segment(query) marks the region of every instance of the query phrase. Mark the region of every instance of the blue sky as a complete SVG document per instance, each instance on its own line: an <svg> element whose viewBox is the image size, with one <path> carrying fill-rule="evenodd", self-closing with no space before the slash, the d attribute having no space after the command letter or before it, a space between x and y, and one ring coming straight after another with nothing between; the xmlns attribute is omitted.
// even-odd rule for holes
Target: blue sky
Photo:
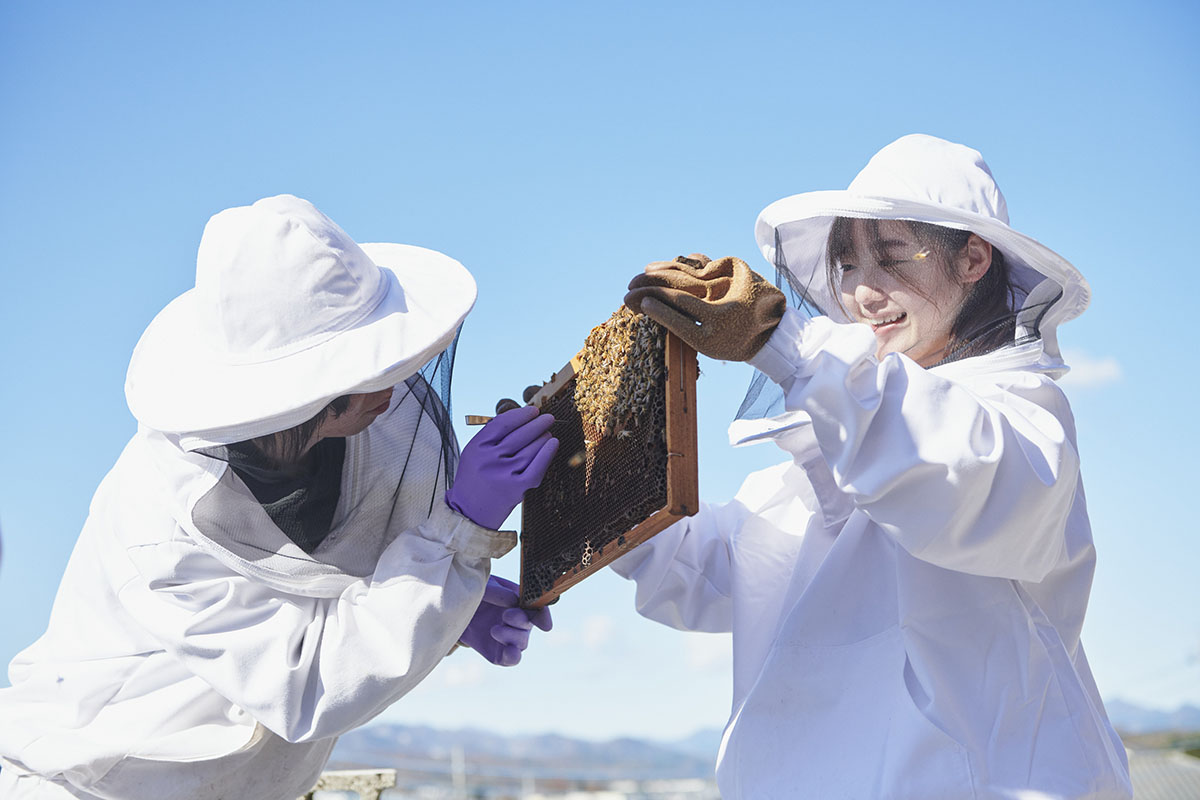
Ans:
<svg viewBox="0 0 1200 800"><path fill-rule="evenodd" d="M1077 370L1066 382L1076 416L1099 564L1084 639L1102 694L1156 707L1200 702L1200 543L1192 503L1197 477L1195 330L1194 188L1200 178L1200 12L1193 2L1137 3L550 3L5 3L0 9L0 239L3 249L0 508L4 550L0 573L0 660L5 661L40 634L92 492L135 428L121 391L129 353L151 316L193 282L196 247L205 221L220 209L284 191L308 197L359 241L399 241L443 250L471 268L481 291L460 343L454 398L456 415L479 413L563 364L591 328L619 306L627 280L648 261L692 251L737 255L766 270L751 237L754 218L767 203L798 191L843 188L876 150L902 134L923 131L982 150L1008 199L1013 225L1070 258L1092 283L1094 304L1059 335ZM677 633L636 617L631 586L608 572L573 588L554 609L556 629L536 639L517 669L490 668L471 653L457 653L383 719L502 730L669 737L724 724L730 697L729 642L722 636ZM771 444L731 452L724 434L750 376L747 366L703 361L700 388L701 490L711 501L730 498L747 472L783 460ZM517 575L515 553L496 564L498 574Z"/></svg>

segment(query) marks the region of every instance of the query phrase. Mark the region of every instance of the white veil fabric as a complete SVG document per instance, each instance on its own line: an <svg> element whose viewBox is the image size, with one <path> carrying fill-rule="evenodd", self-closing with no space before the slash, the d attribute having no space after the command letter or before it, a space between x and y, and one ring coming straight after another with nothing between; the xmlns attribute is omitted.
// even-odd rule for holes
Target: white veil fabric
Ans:
<svg viewBox="0 0 1200 800"><path fill-rule="evenodd" d="M217 446L184 453L173 437L165 437L158 452L161 458L185 462L191 468L181 470L191 477L176 492L175 515L197 541L231 569L283 591L308 596L337 596L351 583L370 576L384 550L403 532L417 527L439 509L456 473L459 450L452 424L450 397L454 351L453 345L396 387L388 409L359 434L346 438L336 502L328 527L315 548L307 549L276 521L230 463L229 448Z"/></svg>
<svg viewBox="0 0 1200 800"><path fill-rule="evenodd" d="M435 514L457 468L458 446L451 423L450 394L454 357L461 326L476 298L475 280L459 262L439 252L401 243L358 244L331 219L302 198L281 194L217 213L207 223L198 250L195 287L168 304L151 322L135 349L126 379L126 396L140 427L135 442L149 460L147 480L159 480L163 508L200 543L235 571L296 594L326 596L369 574L383 548L399 534ZM338 397L379 391L393 388L391 404L365 431L337 443L334 467L322 473L322 520L310 540L288 535L252 488L263 489L247 468L241 444L311 421ZM269 463L255 477L272 478Z"/></svg>

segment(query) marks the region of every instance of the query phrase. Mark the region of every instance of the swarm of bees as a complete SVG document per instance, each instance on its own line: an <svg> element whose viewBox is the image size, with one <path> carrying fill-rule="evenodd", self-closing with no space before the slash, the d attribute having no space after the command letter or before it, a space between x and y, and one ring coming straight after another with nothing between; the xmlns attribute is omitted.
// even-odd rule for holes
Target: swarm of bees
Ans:
<svg viewBox="0 0 1200 800"><path fill-rule="evenodd" d="M650 318L622 307L604 323L592 329L586 340L575 384L575 404L582 418L589 440L616 435L620 438L627 427L639 427L661 390L664 366L665 329Z"/></svg>

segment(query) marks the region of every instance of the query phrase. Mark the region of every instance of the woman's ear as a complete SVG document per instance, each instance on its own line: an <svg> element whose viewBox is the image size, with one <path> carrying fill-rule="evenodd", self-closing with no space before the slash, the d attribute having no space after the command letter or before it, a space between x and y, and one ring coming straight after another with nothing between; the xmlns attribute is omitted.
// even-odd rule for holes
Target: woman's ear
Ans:
<svg viewBox="0 0 1200 800"><path fill-rule="evenodd" d="M974 283L981 279L987 272L991 265L992 259L992 245L977 235L972 233L969 237L965 247L959 256L957 265L960 281L965 285Z"/></svg>

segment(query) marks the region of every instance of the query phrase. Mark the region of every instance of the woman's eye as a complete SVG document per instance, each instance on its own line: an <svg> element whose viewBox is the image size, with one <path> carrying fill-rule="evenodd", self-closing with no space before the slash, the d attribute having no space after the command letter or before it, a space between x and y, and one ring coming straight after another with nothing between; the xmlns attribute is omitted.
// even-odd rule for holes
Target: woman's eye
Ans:
<svg viewBox="0 0 1200 800"><path fill-rule="evenodd" d="M841 273L844 274L854 269L855 269L855 265L843 262L839 262L838 267Z"/></svg>

